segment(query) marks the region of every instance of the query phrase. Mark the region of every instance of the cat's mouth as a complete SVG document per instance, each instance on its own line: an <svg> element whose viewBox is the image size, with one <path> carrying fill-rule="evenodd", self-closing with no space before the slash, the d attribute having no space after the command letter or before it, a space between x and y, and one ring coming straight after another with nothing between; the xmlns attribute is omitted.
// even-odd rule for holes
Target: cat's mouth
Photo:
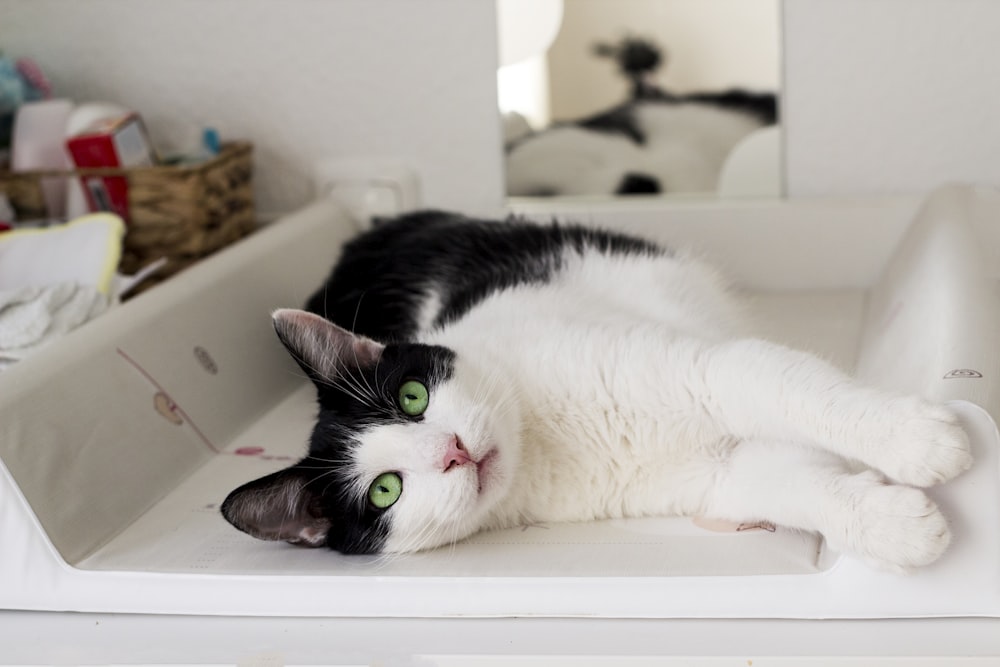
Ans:
<svg viewBox="0 0 1000 667"><path fill-rule="evenodd" d="M498 456L498 450L495 446L487 452L480 460L475 463L477 469L478 483L478 492L480 496L489 485L493 477L493 471L495 467L495 462Z"/></svg>

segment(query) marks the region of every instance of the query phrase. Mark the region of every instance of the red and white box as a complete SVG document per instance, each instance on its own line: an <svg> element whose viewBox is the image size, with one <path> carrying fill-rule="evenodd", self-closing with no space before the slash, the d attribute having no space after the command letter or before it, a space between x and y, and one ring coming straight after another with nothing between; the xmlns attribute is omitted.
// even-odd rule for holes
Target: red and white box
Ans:
<svg viewBox="0 0 1000 667"><path fill-rule="evenodd" d="M153 166L159 161L139 114L130 113L119 117L98 121L67 140L66 147L76 168L121 168ZM91 212L105 211L116 213L128 223L128 182L124 176L82 176L81 181Z"/></svg>

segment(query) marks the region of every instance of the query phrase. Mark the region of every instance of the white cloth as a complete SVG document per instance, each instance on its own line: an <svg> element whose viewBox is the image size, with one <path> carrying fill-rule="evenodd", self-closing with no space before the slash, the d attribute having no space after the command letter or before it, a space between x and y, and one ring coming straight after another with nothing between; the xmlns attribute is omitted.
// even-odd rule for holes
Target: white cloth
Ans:
<svg viewBox="0 0 1000 667"><path fill-rule="evenodd" d="M17 230L0 234L0 370L25 357L108 309L122 287L115 271L120 258L125 227L121 219L113 214L102 213L85 216L65 224L46 228Z"/></svg>
<svg viewBox="0 0 1000 667"><path fill-rule="evenodd" d="M93 287L71 283L62 283L42 287L31 286L0 291L0 370L38 350L57 338L107 310L110 303L110 298Z"/></svg>
<svg viewBox="0 0 1000 667"><path fill-rule="evenodd" d="M107 213L98 213L85 216L62 225L33 229L22 229L0 233L0 290L68 283L90 285L107 295L113 288L113 281L121 255L125 226L120 217Z"/></svg>

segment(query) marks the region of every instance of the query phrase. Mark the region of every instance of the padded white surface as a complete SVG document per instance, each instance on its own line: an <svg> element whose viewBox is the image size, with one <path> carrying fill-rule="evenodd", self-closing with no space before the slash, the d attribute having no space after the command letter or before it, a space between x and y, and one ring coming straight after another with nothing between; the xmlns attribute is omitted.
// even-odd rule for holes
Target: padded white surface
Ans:
<svg viewBox="0 0 1000 667"><path fill-rule="evenodd" d="M235 574L359 576L516 577L572 576L589 577L736 574L816 573L820 540L809 534L787 531L714 532L695 526L689 518L602 521L595 524L552 524L483 533L455 546L389 560L373 557L347 557L324 550L261 542L235 530L219 516L218 505L231 488L286 465L300 455L313 415L313 388L305 386L258 420L223 452L205 464L124 531L76 566L86 569Z"/></svg>
<svg viewBox="0 0 1000 667"><path fill-rule="evenodd" d="M316 574L364 576L625 576L640 572L642 576L810 573L821 569L818 560L822 542L815 535L786 530L731 533L711 532L683 518L612 521L581 525L547 525L484 533L452 547L389 561L377 558L345 557L325 551L261 542L232 529L220 516L217 508L227 493L238 485L281 468L302 457L314 415L314 389L305 382L287 398L261 414L218 455L209 460L107 544L76 564L82 569L255 574ZM847 368L852 367L866 299L862 289L795 293L762 293L752 295L759 334L811 349Z"/></svg>
<svg viewBox="0 0 1000 667"><path fill-rule="evenodd" d="M658 228L619 211L617 224L667 239L692 238L735 273L754 298L760 334L813 350L875 382L950 400L971 434L977 466L933 494L953 521L954 545L941 561L908 578L873 572L855 561L827 553L814 536L787 532L712 533L679 518L536 527L481 535L452 548L387 561L258 542L228 527L216 507L235 485L281 466L302 451L311 420L310 390L269 329L269 309L303 302L355 227L333 203L318 203L84 328L46 355L0 376L0 544L19 546L0 550L0 608L160 613L331 616L447 616L776 617L802 618L1000 615L1000 438L990 412L997 410L1000 363L990 332L999 328L995 264L983 260L996 244L1000 192L951 187L936 194L915 218L908 202L735 204L676 210ZM834 232L824 226L839 213L842 227Z"/></svg>

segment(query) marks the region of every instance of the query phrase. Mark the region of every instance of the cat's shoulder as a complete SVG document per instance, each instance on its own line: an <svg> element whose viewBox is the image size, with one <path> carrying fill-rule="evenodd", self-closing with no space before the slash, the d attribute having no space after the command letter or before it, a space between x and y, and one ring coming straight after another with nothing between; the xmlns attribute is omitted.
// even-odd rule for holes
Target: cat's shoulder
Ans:
<svg viewBox="0 0 1000 667"><path fill-rule="evenodd" d="M568 250L582 252L591 249L607 254L663 254L667 250L652 241L602 228L584 226L571 221L552 220L548 222L536 222L512 215L505 218L476 218L441 210L422 210L386 219L376 219L372 229L349 242L345 249L344 258L348 260L378 256L388 256L400 261L405 258L415 261L421 259L434 262L483 261L549 256ZM405 256L397 253L405 249Z"/></svg>
<svg viewBox="0 0 1000 667"><path fill-rule="evenodd" d="M540 223L513 217L502 219L475 218L443 211L423 210L375 222L373 228L347 243L328 280L311 296L305 308L345 327L380 340L407 340L417 331L457 320L490 296L517 287L549 285L562 271L600 264L602 257L661 256L669 252L651 241L618 232L555 221Z"/></svg>

